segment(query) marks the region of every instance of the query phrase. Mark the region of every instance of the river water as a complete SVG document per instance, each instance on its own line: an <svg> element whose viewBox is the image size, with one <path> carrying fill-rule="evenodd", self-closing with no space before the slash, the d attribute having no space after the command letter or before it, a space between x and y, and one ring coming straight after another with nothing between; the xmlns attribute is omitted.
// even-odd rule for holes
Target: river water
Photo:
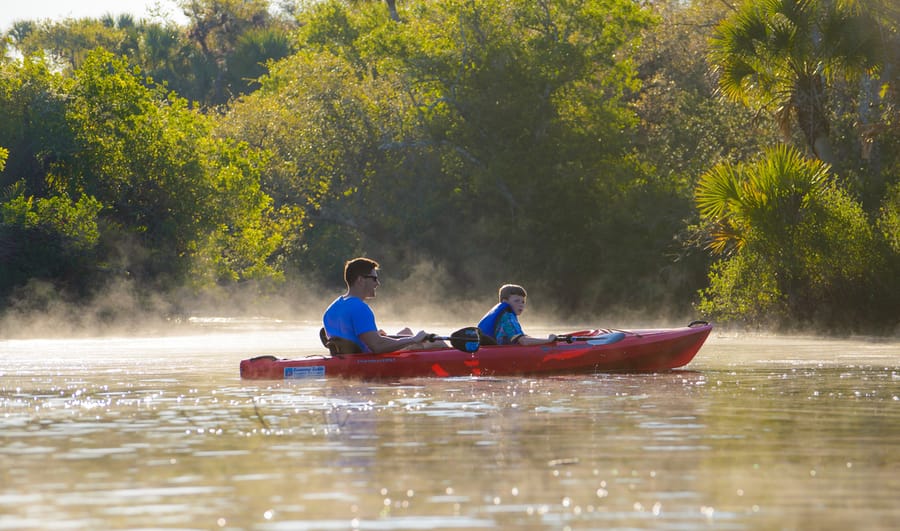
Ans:
<svg viewBox="0 0 900 531"><path fill-rule="evenodd" d="M900 341L713 334L687 368L660 374L613 374L544 378L417 379L392 382L365 382L340 380L242 381L238 375L239 360L256 354L297 356L320 351L314 322L199 320L175 335L155 337L0 341L0 529L256 529L260 530L613 529L890 529L900 523Z"/></svg>

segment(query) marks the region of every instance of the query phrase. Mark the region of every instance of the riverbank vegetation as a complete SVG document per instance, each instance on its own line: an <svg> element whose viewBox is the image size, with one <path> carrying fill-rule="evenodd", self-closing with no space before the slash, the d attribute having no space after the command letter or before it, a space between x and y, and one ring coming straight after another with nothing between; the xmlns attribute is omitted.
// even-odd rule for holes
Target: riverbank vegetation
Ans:
<svg viewBox="0 0 900 531"><path fill-rule="evenodd" d="M6 31L6 53L0 64L0 297L5 312L40 311L52 297L85 305L112 286L126 286L140 304L170 312L190 311L190 300L234 288L266 298L314 283L339 291L343 260L363 253L379 260L396 283L427 270L434 277L425 299L490 299L499 283L518 281L561 319L600 314L699 316L739 326L896 334L900 309L900 123L898 92L900 13L892 2L768 1L488 0L268 2L264 0L182 0L188 24L118 17L17 22Z"/></svg>

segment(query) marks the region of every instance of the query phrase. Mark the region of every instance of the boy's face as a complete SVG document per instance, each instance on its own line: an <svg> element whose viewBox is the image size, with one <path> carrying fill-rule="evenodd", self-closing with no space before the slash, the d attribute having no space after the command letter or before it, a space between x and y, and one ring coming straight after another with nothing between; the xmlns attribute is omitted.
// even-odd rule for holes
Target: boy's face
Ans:
<svg viewBox="0 0 900 531"><path fill-rule="evenodd" d="M505 302L507 302L516 315L521 315L525 308L526 302L525 297L518 295L512 295L507 298Z"/></svg>

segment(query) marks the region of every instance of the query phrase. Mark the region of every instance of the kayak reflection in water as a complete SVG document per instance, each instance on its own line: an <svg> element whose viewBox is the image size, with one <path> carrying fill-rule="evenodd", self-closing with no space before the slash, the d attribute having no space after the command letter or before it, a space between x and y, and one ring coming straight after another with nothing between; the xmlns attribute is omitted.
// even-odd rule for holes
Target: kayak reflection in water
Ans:
<svg viewBox="0 0 900 531"><path fill-rule="evenodd" d="M535 345L550 344L556 342L557 338L554 334L549 335L546 339L533 337L524 333L518 319L525 309L527 293L522 286L511 284L504 284L499 290L499 303L486 313L479 322L478 327L482 334L482 342L486 345L485 335L501 345L513 344L524 345Z"/></svg>
<svg viewBox="0 0 900 531"><path fill-rule="evenodd" d="M363 352L368 353L385 353L405 349L437 348L445 345L441 342L428 341L429 333L422 330L413 335L408 328L402 330L398 336L388 336L376 326L374 313L365 300L375 298L377 288L380 284L379 265L376 261L361 256L347 261L344 268L344 279L348 290L332 302L326 310L323 317L324 330L327 338L335 344L340 344L339 350L343 353Z"/></svg>

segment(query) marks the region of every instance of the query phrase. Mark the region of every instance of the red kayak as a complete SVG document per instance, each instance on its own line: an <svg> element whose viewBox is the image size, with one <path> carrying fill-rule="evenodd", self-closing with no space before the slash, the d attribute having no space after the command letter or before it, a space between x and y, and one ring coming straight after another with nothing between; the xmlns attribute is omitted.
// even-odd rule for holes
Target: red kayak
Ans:
<svg viewBox="0 0 900 531"><path fill-rule="evenodd" d="M339 377L365 379L389 379L393 378L543 375L627 371L660 371L684 366L692 360L712 330L712 325L702 321L696 321L683 328L621 331L599 330L584 331L568 334L555 344L531 346L507 345L480 345L477 337L461 341L457 335L451 336L453 348L374 354L318 355L298 359L280 359L273 356L262 356L240 361L240 374L243 379L289 379ZM455 334L474 329L463 329Z"/></svg>

